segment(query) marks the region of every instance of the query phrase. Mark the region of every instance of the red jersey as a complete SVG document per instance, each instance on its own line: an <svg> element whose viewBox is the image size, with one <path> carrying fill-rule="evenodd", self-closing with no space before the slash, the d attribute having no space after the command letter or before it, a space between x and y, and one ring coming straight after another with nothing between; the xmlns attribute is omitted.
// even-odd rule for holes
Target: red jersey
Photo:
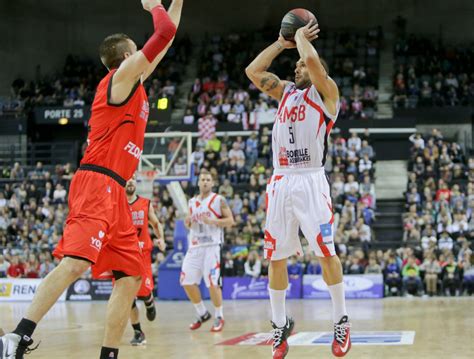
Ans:
<svg viewBox="0 0 474 359"><path fill-rule="evenodd" d="M144 135L149 113L148 99L144 88L140 81L135 85L127 99L120 104L110 104L110 96L113 76L116 70L112 70L102 79L98 86L92 107L89 124L88 146L80 165L94 165L104 167L114 172L126 180L131 178L136 169L142 153L144 140Z"/></svg>
<svg viewBox="0 0 474 359"><path fill-rule="evenodd" d="M134 225L137 230L137 233L140 247L144 253L148 253L152 251L153 247L153 243L150 236L148 226L148 216L149 212L150 200L139 196L130 204L132 216L132 220Z"/></svg>

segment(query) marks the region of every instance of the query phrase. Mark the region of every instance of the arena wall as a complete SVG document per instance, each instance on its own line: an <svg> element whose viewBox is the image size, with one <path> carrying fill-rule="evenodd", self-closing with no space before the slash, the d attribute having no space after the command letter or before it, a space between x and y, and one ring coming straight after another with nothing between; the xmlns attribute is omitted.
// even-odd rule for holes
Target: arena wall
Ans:
<svg viewBox="0 0 474 359"><path fill-rule="evenodd" d="M115 32L126 32L139 42L143 41L146 33L152 30L149 18L140 7L140 2L127 0L106 1L50 0L42 2L28 0L0 1L0 55L3 65L0 74L0 94L6 95L11 81L21 74L24 78L33 79L38 72L48 73L62 67L66 54L71 53L96 56L98 44L108 34ZM467 0L452 0L448 2L440 0L359 0L355 1L339 0L324 1L320 0L279 1L261 0L222 1L209 0L193 1L186 0L180 34L188 33L197 36L210 32L258 28L264 25L273 25L277 33L279 20L287 10L297 6L312 9L319 18L322 28L348 26L368 27L381 24L385 30L393 29L393 21L398 14L408 18L408 30L419 33L442 34L445 38L455 40L473 40L472 21L474 13L474 2Z"/></svg>

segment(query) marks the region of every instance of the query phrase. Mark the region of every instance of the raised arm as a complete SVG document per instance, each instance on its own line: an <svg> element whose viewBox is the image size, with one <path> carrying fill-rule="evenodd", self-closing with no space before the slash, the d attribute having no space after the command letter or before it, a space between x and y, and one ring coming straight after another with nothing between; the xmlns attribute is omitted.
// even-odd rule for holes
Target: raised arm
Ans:
<svg viewBox="0 0 474 359"><path fill-rule="evenodd" d="M173 24L178 28L180 22L183 4L183 0L174 0L170 6L168 10L168 14ZM153 72L164 57L174 41L174 37L168 44L165 48L155 59L148 67L146 71L142 74L142 81L145 81Z"/></svg>
<svg viewBox="0 0 474 359"><path fill-rule="evenodd" d="M329 76L322 63L318 54L311 41L316 38L319 31L317 23L311 22L307 25L297 30L295 36L296 46L301 58L304 62L307 68L312 83L323 96L325 101L334 102L334 111L335 109L335 104L339 98L339 92L336 83Z"/></svg>
<svg viewBox="0 0 474 359"><path fill-rule="evenodd" d="M124 60L113 77L111 96L111 103L120 103L126 99L137 82L142 80L143 75L148 76L155 68L164 56L170 45L176 33L177 27L170 16L161 4L161 0L142 0L143 7L152 14L154 27L154 32L141 50L135 52ZM183 0L174 0L170 8L175 16L175 20L179 20L178 12L180 15Z"/></svg>
<svg viewBox="0 0 474 359"><path fill-rule="evenodd" d="M286 49L295 47L294 43L284 40L281 35L278 40L265 49L248 65L245 71L249 79L253 82L255 86L268 95L279 101L282 98L283 92L287 82L279 79L279 77L274 74L267 71L274 59Z"/></svg>

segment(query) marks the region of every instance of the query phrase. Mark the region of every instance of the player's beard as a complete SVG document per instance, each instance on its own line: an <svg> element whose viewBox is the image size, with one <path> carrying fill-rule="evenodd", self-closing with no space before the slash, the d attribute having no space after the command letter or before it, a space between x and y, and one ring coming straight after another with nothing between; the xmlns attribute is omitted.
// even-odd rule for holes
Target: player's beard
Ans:
<svg viewBox="0 0 474 359"><path fill-rule="evenodd" d="M298 82L295 78L295 85L299 90L304 89L310 87L311 83L311 79L310 81L309 77L299 77L299 78Z"/></svg>
<svg viewBox="0 0 474 359"><path fill-rule="evenodd" d="M135 188L131 188L127 187L126 189L126 193L129 197L130 196L134 195L135 191Z"/></svg>

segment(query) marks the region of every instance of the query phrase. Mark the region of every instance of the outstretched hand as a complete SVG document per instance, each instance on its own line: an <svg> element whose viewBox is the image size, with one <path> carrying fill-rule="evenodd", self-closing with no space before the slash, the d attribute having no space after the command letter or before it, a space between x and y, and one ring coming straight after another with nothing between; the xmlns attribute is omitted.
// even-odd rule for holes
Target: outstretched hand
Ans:
<svg viewBox="0 0 474 359"><path fill-rule="evenodd" d="M296 31L295 38L299 36L303 36L310 42L317 39L318 38L318 34L320 31L318 23L314 20L311 20L308 24L303 27L300 28Z"/></svg>
<svg viewBox="0 0 474 359"><path fill-rule="evenodd" d="M145 11L150 11L157 6L162 4L162 1L160 0L141 0L142 5Z"/></svg>

